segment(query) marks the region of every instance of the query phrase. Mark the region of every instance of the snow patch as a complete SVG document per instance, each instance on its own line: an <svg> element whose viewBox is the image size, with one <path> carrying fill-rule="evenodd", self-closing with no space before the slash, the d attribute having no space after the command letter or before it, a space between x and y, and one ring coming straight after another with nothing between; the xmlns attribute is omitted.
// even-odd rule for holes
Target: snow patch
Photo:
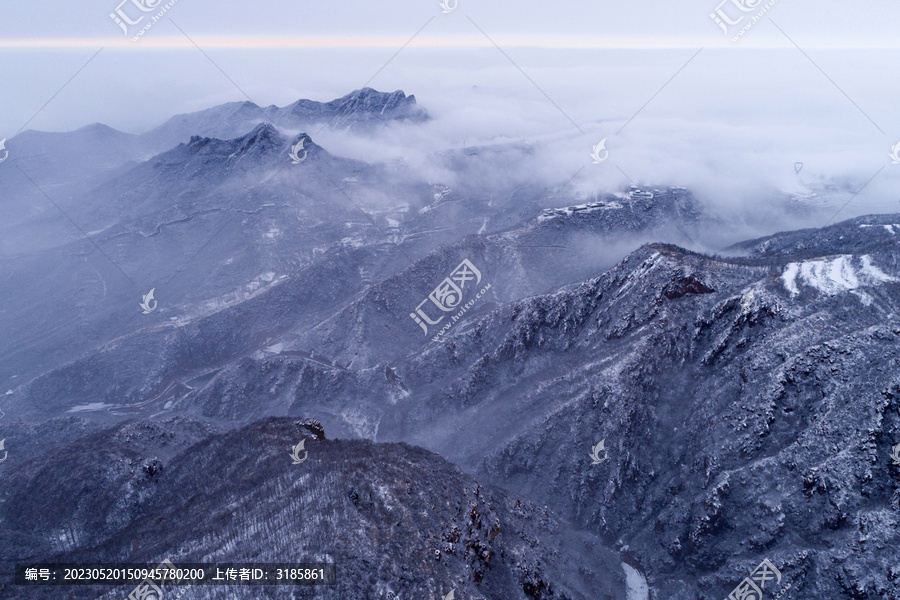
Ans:
<svg viewBox="0 0 900 600"><path fill-rule="evenodd" d="M83 405L80 405L73 407L67 411L68 413L85 412L92 412L101 410L115 406L113 405L100 402L96 402Z"/></svg>
<svg viewBox="0 0 900 600"><path fill-rule="evenodd" d="M757 307L759 303L755 288L750 288L745 291L740 300L742 312L745 315L752 313Z"/></svg>
<svg viewBox="0 0 900 600"><path fill-rule="evenodd" d="M559 208L545 209L538 218L538 222L563 216L570 216L577 213L587 213L599 210L614 210L624 208L621 203L614 201L602 201L587 204L583 204Z"/></svg>
<svg viewBox="0 0 900 600"><path fill-rule="evenodd" d="M874 303L874 299L868 294L863 291L859 290L853 290L851 293L858 297L864 306L870 306Z"/></svg>
<svg viewBox="0 0 900 600"><path fill-rule="evenodd" d="M649 600L649 588L645 578L638 570L623 562L622 565L626 578L626 600Z"/></svg>
<svg viewBox="0 0 900 600"><path fill-rule="evenodd" d="M800 268L799 263L791 263L787 265L782 277L784 284L792 296L799 294L799 290L796 281L797 275L799 274Z"/></svg>
<svg viewBox="0 0 900 600"><path fill-rule="evenodd" d="M865 287L898 280L882 271L872 263L871 255L864 255L856 259L850 255L842 255L835 258L809 260L796 263L790 263L786 266L781 278L785 287L792 296L798 295L800 282L822 293L832 295L856 290L860 287Z"/></svg>
<svg viewBox="0 0 900 600"><path fill-rule="evenodd" d="M869 255L861 255L862 270L864 274L879 282L897 281L897 279L886 274L873 264Z"/></svg>
<svg viewBox="0 0 900 600"><path fill-rule="evenodd" d="M900 224L888 224L882 225L860 224L859 227L864 229L874 227L882 227L889 233L893 235L899 233L900 233Z"/></svg>
<svg viewBox="0 0 900 600"><path fill-rule="evenodd" d="M270 353L275 354L280 354L283 350L285 346L284 342L280 342L275 344L268 346L265 350Z"/></svg>

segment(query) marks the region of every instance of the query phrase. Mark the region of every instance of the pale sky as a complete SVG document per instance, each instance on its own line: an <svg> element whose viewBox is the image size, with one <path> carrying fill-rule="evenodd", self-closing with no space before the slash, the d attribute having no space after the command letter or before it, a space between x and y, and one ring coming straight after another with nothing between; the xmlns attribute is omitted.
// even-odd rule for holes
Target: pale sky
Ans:
<svg viewBox="0 0 900 600"><path fill-rule="evenodd" d="M387 2L348 0L339 3L283 0L250 3L233 0L177 0L168 13L192 38L220 37L236 45L258 38L296 39L321 39L353 46L362 43L382 44L407 39L432 17L441 17L444 22L430 23L422 38L464 41L483 37L465 17L470 17L489 34L511 43L525 43L537 35L543 44L557 45L580 44L646 45L675 44L710 46L721 42L720 31L708 16L720 5L726 14L751 16L772 0L735 0L755 9L741 14L729 0L722 6L720 0L654 1L569 0L563 3L502 0L483 2L458 0L454 11L444 15L437 0L394 0ZM833 0L776 0L766 14L810 46L879 44L897 48L896 24L900 22L900 4L893 0L870 0L856 4ZM47 44L97 42L104 46L122 42L120 32L108 15L120 6L120 0L45 0L39 4L25 0L6 0L0 7L0 39L2 44L43 43ZM770 27L760 27L748 45L765 43L782 35ZM161 27L156 40L178 33L170 27ZM161 8L166 2L143 0L147 5ZM122 9L140 15L128 0Z"/></svg>
<svg viewBox="0 0 900 600"><path fill-rule="evenodd" d="M130 38L168 3L161 0L4 1L0 9L0 136L10 137L23 127L64 131L97 121L130 131L144 130L174 114L249 97L260 104L286 104L302 96L326 101L369 83L379 89L402 89L415 94L417 85L427 85L421 69L441 70L468 59L460 51L483 51L486 62L499 56L511 68L525 69L523 48L547 49L546 61L559 61L555 49L656 49L663 54L674 49L718 51L772 48L815 52L825 48L884 48L869 56L871 72L896 73L898 56L895 25L900 22L900 1L874 0L852 5L834 0L695 0L683 2L570 0L566 2L445 0L456 9L444 14L438 0L346 1L340 3L282 0L250 3L233 0L179 0L136 42ZM747 24L760 10L766 12L738 42L731 41L709 16L719 7L721 15ZM138 22L126 35L110 16L118 7L120 15ZM606 60L602 54L583 57L588 63ZM416 72L404 71L412 61L418 65ZM754 9L743 12L736 7L741 2ZM153 9L144 12L135 7L141 3Z"/></svg>

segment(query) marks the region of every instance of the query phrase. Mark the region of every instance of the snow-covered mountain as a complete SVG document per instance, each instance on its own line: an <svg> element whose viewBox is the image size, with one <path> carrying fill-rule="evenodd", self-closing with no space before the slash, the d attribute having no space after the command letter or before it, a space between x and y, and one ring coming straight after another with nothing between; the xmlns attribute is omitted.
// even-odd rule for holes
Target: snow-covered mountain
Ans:
<svg viewBox="0 0 900 600"><path fill-rule="evenodd" d="M332 101L324 102L302 99L284 107L271 106L261 107L249 101L229 103L197 112L174 116L165 123L144 135L158 148L168 148L187 141L187 136L194 135L224 139L240 136L261 123L266 122L287 130L310 130L316 126L328 126L332 128L362 131L390 122L420 123L429 120L428 112L417 103L414 95L407 96L402 90L387 93L368 88L362 88Z"/></svg>
<svg viewBox="0 0 900 600"><path fill-rule="evenodd" d="M0 262L6 281L0 292L0 436L10 457L0 465L1 560L260 560L290 547L309 555L339 557L348 577L333 597L443 596L452 588L460 598L622 598L647 585L651 598L724 598L766 558L780 570L779 589L797 598L898 598L898 471L890 452L900 441L900 316L900 215L872 215L817 229L784 232L713 251L706 247L721 222L683 187L646 186L581 196L560 188L474 177L506 151L512 165L526 149L513 145L441 153L434 158L458 176L453 184L430 181L401 164L371 164L338 156L320 145L309 123L328 123L355 131L401 119L414 126L428 116L408 96L363 90L331 103L300 102L280 110L239 103L179 117L143 138L167 140L163 150L76 174L34 170L66 215L22 209ZM317 419L335 440L317 440L309 449L319 475L296 479L287 459L302 417ZM15 175L3 163L0 187L55 155L34 135L34 160ZM300 515L316 514L318 531L358 531L356 538L312 535ZM79 135L107 136L126 150L135 140L96 126ZM35 198L13 195L3 204L24 207ZM224 598L225 591L205 587L197 598ZM107 597L86 587L79 598Z"/></svg>
<svg viewBox="0 0 900 600"><path fill-rule="evenodd" d="M231 103L192 113L174 116L163 124L143 134L127 134L97 123L64 134L28 130L5 141L10 158L0 171L0 201L5 217L0 226L0 254L17 253L22 247L37 248L42 239L57 240L70 232L71 224L52 211L41 220L41 227L34 230L35 207L46 206L48 197L64 210L84 205L96 186L108 181L127 181L130 168L181 144L187 144L195 136L225 140L243 137L261 124L269 124L289 132L317 131L327 127L365 133L391 123L421 123L429 119L427 112L416 103L415 97L398 90L390 94L364 87L327 103L302 99L284 107L260 107L248 101ZM89 203L88 210L97 208L96 203ZM60 224L46 217L56 217Z"/></svg>
<svg viewBox="0 0 900 600"><path fill-rule="evenodd" d="M288 586L265 588L265 598L349 598L443 597L453 591L457 597L615 598L624 596L624 574L617 554L606 549L598 536L570 531L545 508L483 486L432 452L402 444L375 444L366 440L325 440L320 430L285 418L266 420L236 431L203 437L203 425L185 420L122 425L57 448L57 460L46 456L5 474L1 560L5 562L43 558L60 562L119 561L150 563L241 562L301 563L335 563L338 583L314 591ZM193 598L260 598L260 588L203 586L193 589ZM3 598L57 598L58 589L23 588L0 582ZM66 591L69 598L122 598L122 589L82 586ZM289 448L304 439L307 459L298 465L291 460ZM61 482L42 490L41 481Z"/></svg>

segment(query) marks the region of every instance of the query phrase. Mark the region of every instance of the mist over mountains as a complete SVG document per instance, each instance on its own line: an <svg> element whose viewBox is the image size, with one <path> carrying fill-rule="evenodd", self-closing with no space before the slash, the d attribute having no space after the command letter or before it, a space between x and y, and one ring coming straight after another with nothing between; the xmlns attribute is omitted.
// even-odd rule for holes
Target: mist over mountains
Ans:
<svg viewBox="0 0 900 600"><path fill-rule="evenodd" d="M900 598L900 469L890 456L900 439L900 252L900 214L873 215L749 240L739 239L721 212L673 181L586 192L564 179L548 187L527 173L536 147L521 141L435 152L435 170L425 175L408 162L345 158L320 141L334 130L369 143L390 128L419 129L431 118L412 95L363 88L328 103L301 100L282 108L238 102L176 117L143 135L124 134L98 123L63 135L28 131L7 141L11 159L0 165L0 201L8 218L1 227L0 432L9 456L0 466L0 562L70 562L327 561L339 564L339 585L324 590L271 588L263 598L391 598L422 597L493 598L724 598L766 558L779 569L778 586L794 598ZM187 598L261 598L253 589L197 586ZM815 203L796 195L770 199L785 214L815 210ZM58 597L53 589L22 590L2 579L2 597ZM71 598L115 598L128 594L96 588L66 588ZM288 449L308 438L309 462L292 466ZM315 436L298 418L320 421L328 437ZM603 461L590 457L602 439Z"/></svg>

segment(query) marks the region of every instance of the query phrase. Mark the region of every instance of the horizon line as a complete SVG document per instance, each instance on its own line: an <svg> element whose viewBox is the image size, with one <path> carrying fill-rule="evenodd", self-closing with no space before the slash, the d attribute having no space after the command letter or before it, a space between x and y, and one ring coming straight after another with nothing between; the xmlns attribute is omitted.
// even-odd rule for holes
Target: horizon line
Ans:
<svg viewBox="0 0 900 600"><path fill-rule="evenodd" d="M113 49L142 50L164 50L195 49L194 42L203 47L230 49L270 49L312 48L327 49L391 48L403 46L426 49L431 48L493 48L493 44L482 37L440 37L418 38L409 42L406 38L389 36L377 37L360 36L356 37L334 36L197 36L191 40L181 36L148 37L135 40L131 37L36 37L0 38L0 49L28 49L73 50L102 47ZM719 36L698 38L676 37L612 36L599 40L593 36L527 36L519 34L505 37L497 36L496 40L502 47L534 48L550 50L580 50L605 49L642 50L695 49L701 45L709 49L780 49L795 48L783 39L759 36L757 40L750 37L735 43ZM834 41L830 39L827 43L809 42L803 47L826 50L865 49L898 49L897 42L858 40Z"/></svg>

